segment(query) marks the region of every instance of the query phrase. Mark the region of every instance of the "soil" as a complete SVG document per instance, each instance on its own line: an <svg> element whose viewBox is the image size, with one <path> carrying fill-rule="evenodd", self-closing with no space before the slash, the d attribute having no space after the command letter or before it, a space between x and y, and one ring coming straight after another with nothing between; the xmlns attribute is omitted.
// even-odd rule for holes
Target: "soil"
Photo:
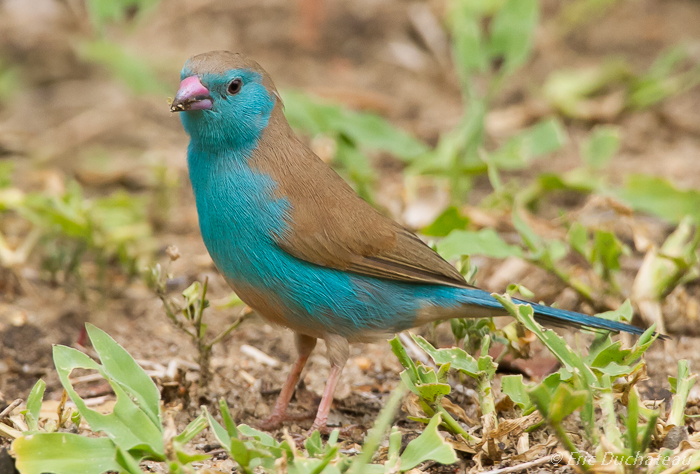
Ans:
<svg viewBox="0 0 700 474"><path fill-rule="evenodd" d="M80 60L78 43L90 30L83 14L68 7L79 2L6 0L0 3L0 56L20 65L21 85L0 109L0 160L12 160L16 164L15 184L24 190L61 189L65 178L78 180L92 197L122 189L146 197L153 193L153 169L162 164L177 181L169 211L152 213L158 250L157 261L167 266L166 246L177 245L182 257L170 265L169 295L175 298L193 281L209 278L209 299L214 303L205 316L214 333L236 320L241 308L219 308L231 292L212 264L200 237L185 161L187 139L176 117L170 113L164 94L135 95L103 69ZM456 75L423 44L411 20L411 9L421 4L441 16L443 1L409 2L402 0L323 0L317 30L300 29L302 3L283 0L242 0L231 2L171 0L162 3L129 32L111 32L148 61L172 92L176 90L181 65L190 55L217 48L244 52L264 66L280 88L299 88L338 100L356 109L375 111L429 143L458 122L463 109ZM0 294L0 410L17 398L25 398L38 377L47 381L46 400L60 400L62 390L51 360L52 344L76 345L84 340L83 323L90 322L105 330L138 359L167 366L173 359L183 360L178 378L158 381L180 426L191 420L198 405L225 397L237 421L253 425L268 414L295 356L292 333L252 317L213 350L214 379L208 388L194 401L197 372L190 367L198 355L189 338L170 323L158 298L138 279L129 280L114 273L106 287L89 278L83 295L71 284L53 286L40 277L37 261L18 271L29 286ZM490 133L491 144L536 119L542 104L537 90L552 71L594 65L609 57L624 57L636 71L644 71L661 52L681 42L688 44L695 62L700 61L700 2L689 0L617 2L601 17L564 31L558 0L545 0L533 57L495 100L493 120L520 107L530 118ZM608 169L611 180L619 182L630 173L641 172L671 179L680 187L699 189L700 165L700 87L695 87L643 112L624 112L608 121L622 127L622 149ZM349 441L360 442L399 379L400 366L387 344L354 345L336 394L330 424L359 425ZM677 359L686 357L693 368L700 367L698 314L687 309L699 303L700 285L692 282L670 295L664 308L671 342L657 344L646 354L649 380L642 382L644 398L669 401L667 377L675 375ZM381 205L407 226L431 218L443 198L432 188L418 199L404 189L399 178L402 167L388 157L375 157L381 174L376 195ZM494 277L505 262L478 257L478 282L488 290L501 292L514 280L535 291L535 299L583 311L592 309L551 275L526 263L510 281ZM544 171L563 172L579 166L578 144L595 122L565 120L571 141L563 150L513 175L522 181ZM296 413L315 411L329 368L321 342L310 360L291 406ZM657 244L672 230L660 220L637 215ZM620 281L627 292L641 262L640 253L626 259ZM441 346L453 344L447 324L434 331L427 327L419 330ZM275 366L264 365L241 350L242 345L253 346L277 361ZM475 206L491 189L482 179L470 198ZM562 197L566 211L580 210L586 200ZM398 423L406 432L420 429L401 412ZM287 425L291 433L300 433L310 426L312 419ZM103 396L99 383L81 387L82 393ZM537 365L543 363L513 369L538 377ZM473 466L467 454L459 463L460 472ZM463 396L467 413L476 414L473 401ZM426 472L455 472L455 467L433 467ZM214 462L223 471L232 467L230 459ZM690 403L699 403L700 391L691 392ZM201 439L198 445L202 450L213 440ZM415 210L427 202L428 213ZM575 342L585 348L585 336Z"/></svg>

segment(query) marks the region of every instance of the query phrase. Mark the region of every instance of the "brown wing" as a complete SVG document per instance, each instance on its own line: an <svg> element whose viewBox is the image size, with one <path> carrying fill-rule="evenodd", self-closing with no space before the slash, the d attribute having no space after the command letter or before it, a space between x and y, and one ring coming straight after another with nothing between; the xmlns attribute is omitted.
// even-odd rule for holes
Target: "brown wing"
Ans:
<svg viewBox="0 0 700 474"><path fill-rule="evenodd" d="M288 230L278 238L279 247L295 257L315 264L364 275L407 282L435 284L463 287L468 286L461 274L415 235L382 215L363 200L326 164L296 138L277 106L250 164L272 177L278 185L278 196L287 199L291 205Z"/></svg>

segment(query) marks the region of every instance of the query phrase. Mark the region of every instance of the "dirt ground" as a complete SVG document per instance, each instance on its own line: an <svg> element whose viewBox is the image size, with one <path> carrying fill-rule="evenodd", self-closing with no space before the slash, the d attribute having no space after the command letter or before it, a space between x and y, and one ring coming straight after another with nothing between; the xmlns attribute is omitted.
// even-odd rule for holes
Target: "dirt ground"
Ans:
<svg viewBox="0 0 700 474"><path fill-rule="evenodd" d="M152 192L152 167L163 163L179 181L174 205L156 233L159 262L166 264L165 247L176 244L183 257L172 264L168 289L174 298L193 281L209 277L212 306L206 317L213 328L222 328L236 319L241 309L219 309L216 304L231 293L216 271L199 236L196 212L186 173L186 137L176 116L170 114L165 95L149 94L136 97L103 70L80 61L74 45L86 27L80 14L70 9L80 2L41 0L0 0L0 53L23 66L22 86L0 110L0 159L16 162L15 184L26 190L60 187L64 177L77 179L91 196L122 189L145 194ZM430 143L459 120L462 107L457 79L421 44L411 20L411 9L419 3L400 0L325 0L317 39L305 45L297 2L285 0L241 0L233 2L171 0L163 3L123 40L147 59L175 94L180 67L190 55L213 49L229 49L251 55L269 71L279 88L299 88L337 99L355 108L376 111ZM116 276L106 293L93 284L83 300L71 287L53 287L39 279L35 265L23 270L30 292L0 294L0 409L13 400L25 397L39 376L47 382L47 399L58 400L62 391L51 360L51 344L75 345L79 340L84 322L90 322L107 331L136 358L167 366L174 359L182 360L183 386L195 381L197 372L190 367L197 354L189 340L168 322L160 302L139 279L128 281ZM693 0L621 1L603 17L564 33L557 19L558 1L544 1L544 20L538 30L534 57L497 98L493 119L514 107L539 107L538 87L553 70L598 64L603 58L621 56L643 71L660 52L682 41L691 45L696 60L700 60L700 2ZM295 355L292 334L253 317L213 350L214 381L202 400L194 400L177 414L179 424L189 421L199 403L225 397L238 421L253 424L268 414ZM646 111L621 115L612 121L622 127L624 145L608 171L614 181L637 171L672 179L678 186L697 189L700 181L700 87L696 87ZM400 366L386 344L353 346L335 398L330 424L355 424L368 429L399 379ZM643 385L647 398L669 400L667 376L675 375L677 359L688 358L692 368L700 367L698 314L686 311L692 301L697 305L700 288L696 282L671 295L665 308L671 343L658 343L646 355L649 379ZM489 290L502 292L514 280L535 291L537 299L572 309L591 310L547 272L524 264L508 281L494 277L504 262L478 258L478 283ZM414 225L426 219L421 199L406 192L397 177L402 168L384 157L378 157L382 174L377 198L399 221ZM295 412L314 411L329 369L321 343L311 358L292 407ZM569 120L566 125L572 139L565 149L520 174L524 178L546 170L560 172L578 165L577 145L592 124ZM452 343L449 324L435 331L420 330L444 346ZM630 257L624 263L623 288L639 268L642 258ZM269 366L246 354L244 344L258 349L274 359ZM671 230L655 219L646 218L659 240ZM104 386L92 385L81 389L93 396L109 395ZM487 181L479 182L473 205L489 189ZM291 432L303 432L312 422L290 423ZM400 414L400 425L407 430L419 428ZM188 404L181 394L174 394L170 405ZM442 1L424 3L440 15ZM492 141L509 132L507 127L491 134ZM476 413L473 401L463 397L469 413ZM697 404L700 394L696 386L689 400ZM536 120L536 114L514 128ZM219 460L221 471L231 461ZM585 348L585 336L575 342Z"/></svg>

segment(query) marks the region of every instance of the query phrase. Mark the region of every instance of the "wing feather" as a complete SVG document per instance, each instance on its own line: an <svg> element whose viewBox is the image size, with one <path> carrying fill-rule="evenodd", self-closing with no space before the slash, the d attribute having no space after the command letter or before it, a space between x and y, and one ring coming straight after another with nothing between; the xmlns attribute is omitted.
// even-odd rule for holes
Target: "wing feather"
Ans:
<svg viewBox="0 0 700 474"><path fill-rule="evenodd" d="M380 213L358 196L350 186L296 137L287 124L277 105L269 123L250 164L271 176L278 186L277 193L279 197L288 201L291 207L287 221L287 229L278 236L277 245L292 256L314 264L378 278L415 283L468 287L461 274L414 234Z"/></svg>

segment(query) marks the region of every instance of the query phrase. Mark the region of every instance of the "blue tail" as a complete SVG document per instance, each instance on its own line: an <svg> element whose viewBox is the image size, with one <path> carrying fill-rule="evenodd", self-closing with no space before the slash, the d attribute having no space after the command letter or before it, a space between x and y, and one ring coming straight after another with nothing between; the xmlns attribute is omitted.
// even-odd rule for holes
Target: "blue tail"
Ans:
<svg viewBox="0 0 700 474"><path fill-rule="evenodd" d="M529 302L524 300L514 299L515 304L528 304L533 308L535 319L542 324L564 327L569 327L616 332L625 332L641 336L646 330L625 323L609 320L597 317ZM494 311L491 315L496 315L495 311L500 310L505 311L500 303L487 292L479 289L464 288L458 290L461 296L460 300L468 304L490 309ZM660 335L660 339L667 339L666 335Z"/></svg>
<svg viewBox="0 0 700 474"><path fill-rule="evenodd" d="M558 326L573 327L616 332L625 332L637 335L642 335L646 330L621 322L608 320L575 312L527 302L519 300L513 300L517 303L522 304L530 304L534 311L536 320L542 324Z"/></svg>

